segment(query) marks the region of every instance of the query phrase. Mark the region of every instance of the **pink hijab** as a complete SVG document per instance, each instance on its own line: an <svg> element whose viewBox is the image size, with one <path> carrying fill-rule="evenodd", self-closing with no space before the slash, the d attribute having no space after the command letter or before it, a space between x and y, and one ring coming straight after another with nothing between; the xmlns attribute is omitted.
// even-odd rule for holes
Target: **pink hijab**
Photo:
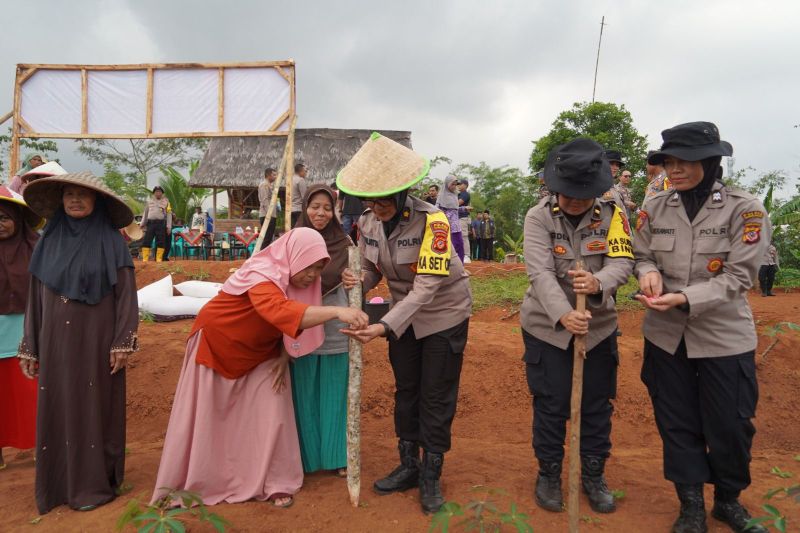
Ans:
<svg viewBox="0 0 800 533"><path fill-rule="evenodd" d="M298 288L290 284L290 277L313 264L321 259L329 259L325 242L319 232L313 229L300 227L291 230L270 245L248 259L223 285L222 291L232 295L241 295L257 284L272 281L284 294L289 299L316 306L322 305L321 282L319 278L307 288ZM311 353L324 342L324 329L322 324L304 330L297 339L284 335L284 345L290 355L297 357Z"/></svg>

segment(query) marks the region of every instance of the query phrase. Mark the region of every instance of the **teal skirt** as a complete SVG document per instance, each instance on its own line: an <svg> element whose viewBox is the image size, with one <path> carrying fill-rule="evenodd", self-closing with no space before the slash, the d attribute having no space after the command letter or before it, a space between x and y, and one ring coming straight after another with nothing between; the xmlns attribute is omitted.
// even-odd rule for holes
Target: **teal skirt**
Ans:
<svg viewBox="0 0 800 533"><path fill-rule="evenodd" d="M306 473L321 470L333 470L346 467L347 462L346 451L347 395L349 362L348 353L325 355L312 354L295 359L291 367L292 390L303 468Z"/></svg>

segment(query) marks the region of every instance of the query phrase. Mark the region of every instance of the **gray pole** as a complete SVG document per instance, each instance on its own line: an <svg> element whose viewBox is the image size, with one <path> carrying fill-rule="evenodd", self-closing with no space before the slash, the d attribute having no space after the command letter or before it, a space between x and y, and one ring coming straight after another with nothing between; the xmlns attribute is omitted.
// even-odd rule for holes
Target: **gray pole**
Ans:
<svg viewBox="0 0 800 533"><path fill-rule="evenodd" d="M604 15L601 20L601 28L597 54L595 72L594 77L593 90L592 103L596 102L595 101L596 84L599 62L600 51L602 40L603 29L605 24L604 21Z"/></svg>

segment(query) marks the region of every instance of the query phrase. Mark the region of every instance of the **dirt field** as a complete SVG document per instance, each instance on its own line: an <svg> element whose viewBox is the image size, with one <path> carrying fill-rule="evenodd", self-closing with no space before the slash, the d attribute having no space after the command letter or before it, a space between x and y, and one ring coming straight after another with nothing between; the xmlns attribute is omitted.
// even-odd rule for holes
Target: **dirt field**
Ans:
<svg viewBox="0 0 800 533"><path fill-rule="evenodd" d="M534 505L532 494L535 472L531 442L531 408L521 360L522 346L518 319L500 320L509 310L496 308L477 313L472 319L462 375L458 410L453 427L453 449L445 458L443 488L448 499L464 503L471 498L470 488L478 484L505 490L530 517L536 533L567 531L567 515L547 513ZM32 524L37 515L33 498L34 465L31 454L4 449L8 468L0 473L0 496L3 510L0 531L110 531L130 498L148 499L152 491L190 322L186 320L163 324L141 323L141 348L128 372L128 449L126 480L134 489L112 503L86 514L61 506ZM212 510L231 521L234 531L427 531L430 520L420 513L416 491L380 497L370 491L371 482L396 466L396 443L392 424L393 382L384 341L375 341L365 348L362 408L362 507L349 506L345 481L328 474L310 474L291 509L276 509L264 503L222 504ZM672 486L662 478L661 446L646 390L639 378L642 354L641 311L621 312L619 387L613 422L613 454L606 468L610 488L626 491L615 515L592 514L584 496L581 501L582 529L613 532L667 532L679 508ZM753 484L742 499L758 515L764 492L796 481L800 473L800 463L793 459L800 451L800 335L787 334L758 365L760 389L752 467ZM781 293L773 299L752 294L751 300L760 328L782 321L799 321L800 293ZM169 262L176 283L194 276L222 282L233 263ZM788 515L790 531L800 531L800 506L784 499L777 504ZM143 268L137 262L137 279L140 287L166 274L152 263ZM474 276L491 275L502 269L470 265ZM769 473L774 466L797 474L785 481ZM730 531L709 517L710 532ZM761 336L758 354L770 344L772 338ZM712 488L706 490L707 503L711 501ZM210 530L193 525L192 531Z"/></svg>

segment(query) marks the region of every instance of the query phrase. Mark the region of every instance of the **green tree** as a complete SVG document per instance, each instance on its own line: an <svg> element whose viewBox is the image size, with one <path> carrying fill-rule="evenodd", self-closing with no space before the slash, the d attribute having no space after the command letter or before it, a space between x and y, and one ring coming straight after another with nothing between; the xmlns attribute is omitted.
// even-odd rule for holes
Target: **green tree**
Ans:
<svg viewBox="0 0 800 533"><path fill-rule="evenodd" d="M209 189L201 188L194 188L189 186L188 181L178 170L173 167L165 167L161 169L163 176L159 182L160 186L164 189L164 194L170 202L174 213L177 218L187 224L191 221L191 217L196 207L201 206L202 202L212 193ZM189 177L193 174L199 164L199 161L190 162L189 169Z"/></svg>
<svg viewBox="0 0 800 533"><path fill-rule="evenodd" d="M58 153L58 147L55 141L38 139L20 138L20 152L19 156L20 164L26 153L38 153L48 159L53 159L52 154ZM0 182L4 181L8 174L9 170L5 163L9 159L11 135L11 130L9 127L7 135L0 135L0 177ZM16 172L17 169L10 169L11 172Z"/></svg>
<svg viewBox="0 0 800 533"><path fill-rule="evenodd" d="M208 138L170 138L157 140L139 139L130 139L123 141L117 141L101 139L80 140L78 151L90 160L104 165L111 164L113 169L119 169L126 181L137 194L136 199L141 201L147 197L142 193L147 187L147 177L151 172L166 167L187 168L207 146Z"/></svg>
<svg viewBox="0 0 800 533"><path fill-rule="evenodd" d="M477 210L489 209L490 213L495 220L496 234L496 241L501 242L504 235L510 235L514 240L521 235L525 216L529 208L536 204L538 200L538 185L520 170L506 165L498 167L491 167L487 163L482 162L476 165L461 164L456 167L453 173L460 178L467 178L470 183L470 191L472 195L472 205Z"/></svg>
<svg viewBox="0 0 800 533"><path fill-rule="evenodd" d="M534 142L534 146L529 162L531 172L535 173L544 167L547 154L556 146L578 137L587 137L593 139L608 149L613 149L621 152L629 170L635 176L644 174L648 144L646 136L640 135L633 125L633 118L624 105L600 102L577 102L568 110L562 112L552 124L552 128L549 133Z"/></svg>

